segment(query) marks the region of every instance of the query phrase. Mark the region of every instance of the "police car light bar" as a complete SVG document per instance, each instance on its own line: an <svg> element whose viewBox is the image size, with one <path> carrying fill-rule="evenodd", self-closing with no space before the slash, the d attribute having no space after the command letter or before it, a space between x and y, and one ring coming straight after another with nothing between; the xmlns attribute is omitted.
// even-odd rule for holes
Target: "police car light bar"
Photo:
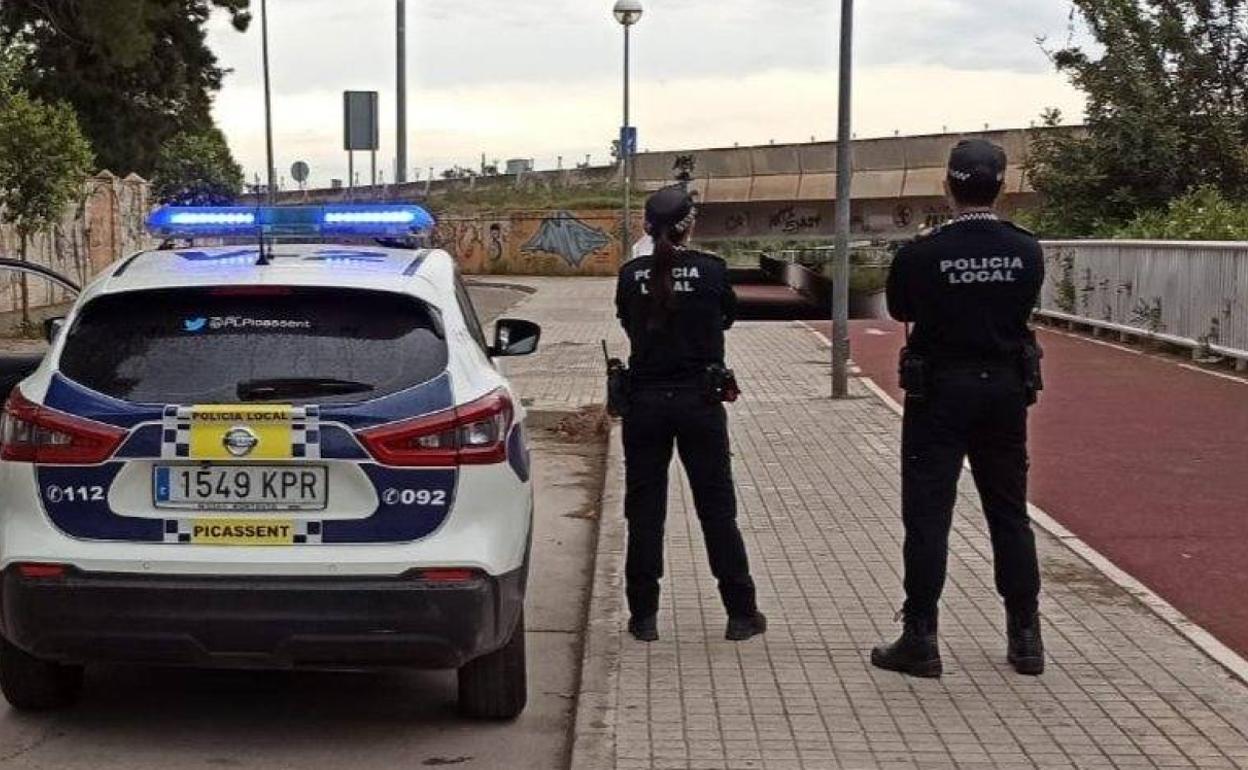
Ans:
<svg viewBox="0 0 1248 770"><path fill-rule="evenodd" d="M248 207L163 207L151 214L147 221L147 229L154 236L165 238L214 238L255 236L319 238L346 237L402 238L433 228L434 220L426 210L416 205L333 205L329 206Z"/></svg>

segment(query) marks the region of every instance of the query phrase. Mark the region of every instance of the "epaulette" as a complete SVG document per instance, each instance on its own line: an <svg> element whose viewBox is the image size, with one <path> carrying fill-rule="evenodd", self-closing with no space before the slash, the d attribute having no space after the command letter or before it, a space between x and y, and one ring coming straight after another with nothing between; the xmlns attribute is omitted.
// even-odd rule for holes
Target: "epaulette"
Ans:
<svg viewBox="0 0 1248 770"><path fill-rule="evenodd" d="M1011 228L1028 236L1033 238L1037 237L1035 233L1026 228L1011 221L1002 219L1001 222Z"/></svg>
<svg viewBox="0 0 1248 770"><path fill-rule="evenodd" d="M921 229L915 237L914 241L920 241L932 238L942 233L945 229L945 225L941 224L928 228Z"/></svg>
<svg viewBox="0 0 1248 770"><path fill-rule="evenodd" d="M632 263L651 255L635 255L626 260L621 264L621 268L629 266Z"/></svg>

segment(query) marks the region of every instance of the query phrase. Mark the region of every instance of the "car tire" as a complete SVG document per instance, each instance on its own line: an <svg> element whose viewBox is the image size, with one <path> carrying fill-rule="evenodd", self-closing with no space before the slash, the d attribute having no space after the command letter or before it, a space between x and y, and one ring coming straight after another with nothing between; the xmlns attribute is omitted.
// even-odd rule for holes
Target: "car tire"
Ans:
<svg viewBox="0 0 1248 770"><path fill-rule="evenodd" d="M6 639L0 638L0 690L11 706L19 711L45 711L68 707L77 702L83 686L83 667L56 663L39 659L20 649Z"/></svg>
<svg viewBox="0 0 1248 770"><path fill-rule="evenodd" d="M477 719L504 720L514 719L521 714L527 704L527 675L524 616L522 612L510 639L503 648L468 663L458 670L458 699L460 711L466 716Z"/></svg>

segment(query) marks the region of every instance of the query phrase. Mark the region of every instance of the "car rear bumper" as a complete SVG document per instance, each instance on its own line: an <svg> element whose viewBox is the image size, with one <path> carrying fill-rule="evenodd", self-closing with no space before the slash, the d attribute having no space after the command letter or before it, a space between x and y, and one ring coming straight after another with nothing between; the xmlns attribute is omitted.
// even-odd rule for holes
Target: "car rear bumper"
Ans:
<svg viewBox="0 0 1248 770"><path fill-rule="evenodd" d="M0 630L9 641L37 657L71 663L123 662L220 667L296 668L375 667L455 668L502 647L511 636L523 605L527 566L496 578L482 574L462 582L434 583L414 576L394 578L230 578L89 573L74 570L59 578L25 578L13 566L4 571L1 584Z"/></svg>

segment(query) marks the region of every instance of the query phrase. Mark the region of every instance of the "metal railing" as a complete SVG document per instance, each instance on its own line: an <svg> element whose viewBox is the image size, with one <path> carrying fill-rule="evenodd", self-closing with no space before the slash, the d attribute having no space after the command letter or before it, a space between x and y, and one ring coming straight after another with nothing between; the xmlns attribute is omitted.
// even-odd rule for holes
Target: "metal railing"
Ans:
<svg viewBox="0 0 1248 770"><path fill-rule="evenodd" d="M1045 241L1047 276L1043 290L1039 315L1156 340L1238 360L1241 368L1248 364L1248 243L1165 242L1143 241Z"/></svg>

